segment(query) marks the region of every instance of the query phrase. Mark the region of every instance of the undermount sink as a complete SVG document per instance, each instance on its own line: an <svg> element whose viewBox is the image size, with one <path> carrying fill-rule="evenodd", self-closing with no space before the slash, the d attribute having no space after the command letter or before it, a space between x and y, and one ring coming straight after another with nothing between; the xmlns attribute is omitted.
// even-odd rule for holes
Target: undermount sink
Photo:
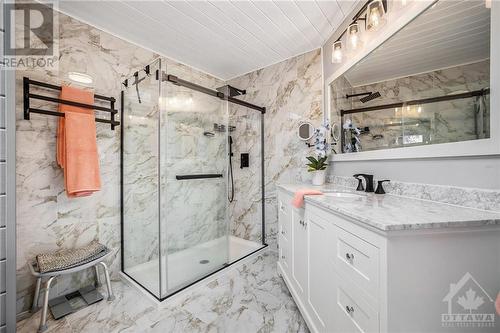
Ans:
<svg viewBox="0 0 500 333"><path fill-rule="evenodd" d="M366 195L362 193L344 192L328 192L323 194L325 195L325 196L341 198L360 198L366 196Z"/></svg>

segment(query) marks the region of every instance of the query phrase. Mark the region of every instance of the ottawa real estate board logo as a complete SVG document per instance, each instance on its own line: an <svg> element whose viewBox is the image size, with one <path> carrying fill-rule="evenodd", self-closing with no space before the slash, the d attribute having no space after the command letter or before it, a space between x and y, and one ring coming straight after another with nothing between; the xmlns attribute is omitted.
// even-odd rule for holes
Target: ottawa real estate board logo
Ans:
<svg viewBox="0 0 500 333"><path fill-rule="evenodd" d="M451 283L449 291L442 301L447 303L448 310L447 313L441 314L442 327L478 328L495 327L495 317L494 300L481 286L471 274L467 272L457 283Z"/></svg>

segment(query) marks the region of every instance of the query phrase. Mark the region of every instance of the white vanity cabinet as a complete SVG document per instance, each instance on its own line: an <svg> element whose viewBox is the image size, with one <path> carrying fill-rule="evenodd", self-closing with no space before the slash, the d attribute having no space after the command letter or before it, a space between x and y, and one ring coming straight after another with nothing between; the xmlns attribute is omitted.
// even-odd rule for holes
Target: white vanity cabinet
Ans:
<svg viewBox="0 0 500 333"><path fill-rule="evenodd" d="M278 263L278 269L284 279L311 331L316 332L378 332L379 325L378 306L378 278L379 252L378 248L346 231L335 223L336 217L315 207L297 209L291 205L292 196L284 191L280 191L278 196L279 208L279 226L280 234L279 243L280 257ZM291 230L291 235L287 238L282 235L281 230ZM291 259L281 255L284 253L291 253ZM336 223L343 224L340 218Z"/></svg>
<svg viewBox="0 0 500 333"><path fill-rule="evenodd" d="M460 303L456 301L471 287L486 303L481 310L485 313L495 312L493 304L489 299L494 299L500 290L500 225L462 226L447 228L419 229L415 227L407 230L383 231L325 208L320 204L306 203L305 209L296 209L291 206L292 197L289 192L280 189L278 193L279 211L279 251L278 270L287 285L311 332L448 332L450 328L443 327L442 316L452 311L460 311ZM451 287L459 284L473 276L457 294L452 304L445 302ZM477 332L498 332L499 322L496 327L478 329ZM453 327L454 332L470 332L470 328ZM481 287L466 284L478 282ZM487 291L487 295L478 294Z"/></svg>

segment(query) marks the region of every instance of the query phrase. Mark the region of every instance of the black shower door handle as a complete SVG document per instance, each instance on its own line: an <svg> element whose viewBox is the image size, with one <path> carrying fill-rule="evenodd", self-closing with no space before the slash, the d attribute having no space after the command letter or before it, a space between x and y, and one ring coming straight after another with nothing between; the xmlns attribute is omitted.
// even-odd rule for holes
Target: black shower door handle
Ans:
<svg viewBox="0 0 500 333"><path fill-rule="evenodd" d="M221 178L224 176L221 174L193 174L189 175L176 175L176 179L179 180L185 180L198 179L217 178Z"/></svg>

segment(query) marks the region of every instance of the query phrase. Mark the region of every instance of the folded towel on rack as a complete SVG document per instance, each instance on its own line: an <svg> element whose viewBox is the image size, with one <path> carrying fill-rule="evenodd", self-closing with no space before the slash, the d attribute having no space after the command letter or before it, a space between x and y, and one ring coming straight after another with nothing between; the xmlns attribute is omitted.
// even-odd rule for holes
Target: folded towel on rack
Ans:
<svg viewBox="0 0 500 333"><path fill-rule="evenodd" d="M72 198L77 197L88 196L101 189L99 159L97 149L95 120L94 111L90 109L68 105L60 104L59 111L65 113L65 117L60 119L58 124L57 153L57 162L64 170L65 187L68 197ZM66 100L93 105L94 103L94 97L92 92L70 87L63 86L61 92L60 98Z"/></svg>

